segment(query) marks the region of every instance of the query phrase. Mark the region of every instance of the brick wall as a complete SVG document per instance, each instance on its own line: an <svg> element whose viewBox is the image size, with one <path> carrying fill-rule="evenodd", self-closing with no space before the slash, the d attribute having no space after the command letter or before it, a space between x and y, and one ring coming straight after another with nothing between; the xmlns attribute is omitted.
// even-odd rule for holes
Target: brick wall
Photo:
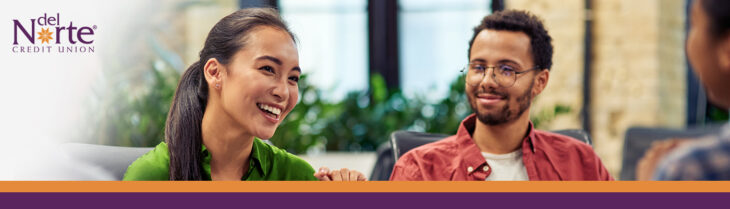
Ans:
<svg viewBox="0 0 730 209"><path fill-rule="evenodd" d="M613 176L617 177L620 170L624 133L630 126L648 126L681 127L685 122L686 93L684 48L685 2L680 0L594 0L592 12L593 23L592 62L591 120L594 148ZM559 104L568 105L574 110L569 114L561 116L541 128L548 129L579 128L581 119L579 115L581 107L583 84L583 50L585 13L583 0L554 1L546 0L506 0L507 8L528 10L543 18L550 33L554 40L554 64L547 90L539 96L533 105L531 113L536 114Z"/></svg>

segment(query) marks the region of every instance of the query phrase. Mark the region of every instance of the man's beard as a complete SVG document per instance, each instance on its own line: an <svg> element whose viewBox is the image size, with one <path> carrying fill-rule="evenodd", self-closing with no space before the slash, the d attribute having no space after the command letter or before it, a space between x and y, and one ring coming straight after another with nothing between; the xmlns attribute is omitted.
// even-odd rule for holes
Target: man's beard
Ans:
<svg viewBox="0 0 730 209"><path fill-rule="evenodd" d="M510 111L510 96L504 93L498 92L493 89L489 90L489 92L478 90L470 97L468 97L469 102L474 113L476 113L478 120L487 125L498 125L513 121L517 119L520 116L530 107L532 98L531 91L534 85L534 81L532 81L529 87L523 94L516 98L516 102L519 104L517 112ZM479 112L476 104L474 100L479 93L488 93L504 97L506 103L502 109L498 111L484 112Z"/></svg>

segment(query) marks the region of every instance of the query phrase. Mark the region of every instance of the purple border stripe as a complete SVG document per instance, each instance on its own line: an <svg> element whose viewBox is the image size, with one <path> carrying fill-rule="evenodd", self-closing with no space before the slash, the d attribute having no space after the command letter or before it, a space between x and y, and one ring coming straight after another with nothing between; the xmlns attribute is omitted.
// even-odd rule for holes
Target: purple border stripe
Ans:
<svg viewBox="0 0 730 209"><path fill-rule="evenodd" d="M442 208L446 209L459 208L531 208L535 209L550 208L580 208L584 209L607 208L615 209L636 208L682 208L686 209L725 208L730 202L730 193L0 193L0 208L57 208L61 207L86 208L122 208L126 209L147 208L199 208L203 209L221 207L245 208L249 207L270 208L339 208L343 209L360 208L378 209L383 208Z"/></svg>

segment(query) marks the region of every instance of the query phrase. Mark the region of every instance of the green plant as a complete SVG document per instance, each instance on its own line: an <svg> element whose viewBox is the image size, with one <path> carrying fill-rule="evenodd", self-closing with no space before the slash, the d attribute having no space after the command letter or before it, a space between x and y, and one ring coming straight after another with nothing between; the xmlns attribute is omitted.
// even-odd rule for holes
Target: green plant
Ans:
<svg viewBox="0 0 730 209"><path fill-rule="evenodd" d="M111 90L106 94L95 119L96 127L91 137L101 144L120 146L130 146L145 147L154 146L164 140L164 125L179 77L179 73L158 60L156 64L150 63L151 68L141 73L141 89L130 85L119 85Z"/></svg>
<svg viewBox="0 0 730 209"><path fill-rule="evenodd" d="M278 129L271 141L276 145L293 153L316 152L327 150L354 151L371 151L375 149L382 143L386 142L392 132L399 130L409 130L433 133L454 134L461 122L471 111L464 91L465 81L463 75L455 79L452 83L447 97L435 103L428 103L424 97L406 98L399 89L387 89L383 78L376 74L371 76L370 91L350 92L342 101L335 103L328 103L322 98L323 93L312 86L304 78L300 80L300 92L302 92L302 100L292 111ZM551 111L543 111L531 120L536 124L547 123L557 115L570 112L570 107L559 105Z"/></svg>
<svg viewBox="0 0 730 209"><path fill-rule="evenodd" d="M460 120L467 114L466 107L462 102L464 98L459 86L458 82L453 83L450 97L435 105L427 104L422 98L407 99L400 90L387 88L382 77L378 74L371 76L370 91L349 92L342 101L335 103L327 103L322 96L322 92L309 85L304 77L300 82L301 101L280 126L271 141L276 145L294 153L313 152L325 150L360 151L372 151L380 144L386 141L393 131L404 129L433 132L448 133L454 133ZM460 115L456 113L460 106Z"/></svg>
<svg viewBox="0 0 730 209"><path fill-rule="evenodd" d="M531 115L531 122L532 120L534 126L538 129L543 129L544 124L547 124L553 120L556 116L569 113L571 112L571 107L569 106L559 104L551 108L545 109L540 110L537 114Z"/></svg>
<svg viewBox="0 0 730 209"><path fill-rule="evenodd" d="M323 99L325 93L308 83L307 75L303 75L300 80L300 101L279 127L271 140L275 145L293 153L313 153L327 150L348 151L373 151L381 144L387 141L391 133L398 130L408 130L433 133L455 134L460 123L471 111L464 92L464 80L463 75L455 79L450 86L448 96L434 103L429 103L424 97L406 98L399 89L389 89L380 75L371 75L370 90L349 92L342 101L333 102ZM116 89L115 94L105 103L106 107L100 118L95 136L101 144L125 146L153 146L164 139L164 125L170 102L174 93L179 76L178 72L158 61L149 71L144 73L144 91L133 93L131 88ZM550 121L557 115L570 112L570 108L565 106L557 106L552 110L543 110L531 119L537 125Z"/></svg>

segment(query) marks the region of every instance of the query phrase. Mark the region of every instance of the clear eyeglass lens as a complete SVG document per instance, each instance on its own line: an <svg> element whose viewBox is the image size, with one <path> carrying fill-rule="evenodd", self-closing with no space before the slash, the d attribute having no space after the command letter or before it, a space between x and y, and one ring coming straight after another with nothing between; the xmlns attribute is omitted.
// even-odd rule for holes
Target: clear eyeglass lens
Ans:
<svg viewBox="0 0 730 209"><path fill-rule="evenodd" d="M503 87L510 87L515 81L516 74L514 68L510 66L506 65L500 65L493 68L493 72L491 74L492 78L495 79L497 84ZM469 64L466 69L467 73L467 83L473 86L478 85L483 81L484 77L487 72L487 67L477 64Z"/></svg>

